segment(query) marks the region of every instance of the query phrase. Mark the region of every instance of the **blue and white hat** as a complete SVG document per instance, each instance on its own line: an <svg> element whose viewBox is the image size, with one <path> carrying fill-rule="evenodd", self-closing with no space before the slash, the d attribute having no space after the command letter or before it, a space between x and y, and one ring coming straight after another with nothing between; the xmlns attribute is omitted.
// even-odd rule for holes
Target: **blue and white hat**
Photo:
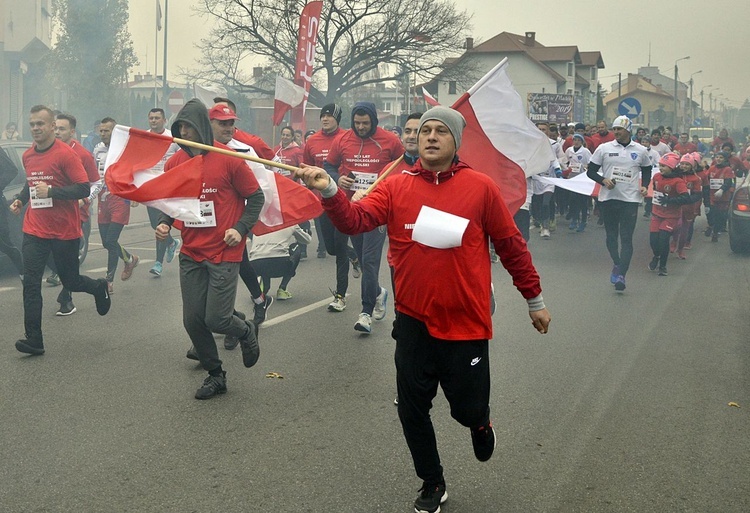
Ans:
<svg viewBox="0 0 750 513"><path fill-rule="evenodd" d="M626 116L623 115L619 116L613 121L612 128L616 128L619 127L624 129L629 132L632 132L632 121Z"/></svg>

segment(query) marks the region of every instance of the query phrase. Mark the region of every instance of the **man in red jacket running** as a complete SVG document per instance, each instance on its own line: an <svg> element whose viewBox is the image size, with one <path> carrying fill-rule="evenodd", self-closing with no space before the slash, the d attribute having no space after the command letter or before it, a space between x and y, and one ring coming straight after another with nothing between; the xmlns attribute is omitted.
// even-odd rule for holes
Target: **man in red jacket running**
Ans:
<svg viewBox="0 0 750 513"><path fill-rule="evenodd" d="M459 113L446 107L434 107L421 117L419 132L419 158L412 172L389 177L362 200L352 203L323 169L303 164L299 175L309 186L321 191L324 207L338 228L349 234L366 232L380 225L387 225L396 287L396 316L393 332L396 343L395 356L399 402L398 413L417 474L424 482L415 504L415 511L438 512L447 495L430 410L440 384L450 404L451 416L470 429L475 456L481 461L488 461L494 452L495 436L490 418L489 399L490 384L488 342L491 337L489 237L518 290L527 300L533 326L542 334L548 331L550 316L542 298L540 281L525 243L494 182L460 161L456 153L460 146L465 120Z"/></svg>

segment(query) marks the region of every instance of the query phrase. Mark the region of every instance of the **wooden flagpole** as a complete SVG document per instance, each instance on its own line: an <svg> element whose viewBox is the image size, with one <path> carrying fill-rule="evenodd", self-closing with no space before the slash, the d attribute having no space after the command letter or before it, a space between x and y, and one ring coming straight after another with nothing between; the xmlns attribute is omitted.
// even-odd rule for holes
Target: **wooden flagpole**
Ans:
<svg viewBox="0 0 750 513"><path fill-rule="evenodd" d="M210 151L259 163L264 165L278 168L290 171L296 173L299 169L299 168L285 164L257 157L240 152L221 148L174 137L173 141L178 144L206 151Z"/></svg>
<svg viewBox="0 0 750 513"><path fill-rule="evenodd" d="M391 164L376 180L365 192L364 195L367 195L383 180L403 161L403 154Z"/></svg>

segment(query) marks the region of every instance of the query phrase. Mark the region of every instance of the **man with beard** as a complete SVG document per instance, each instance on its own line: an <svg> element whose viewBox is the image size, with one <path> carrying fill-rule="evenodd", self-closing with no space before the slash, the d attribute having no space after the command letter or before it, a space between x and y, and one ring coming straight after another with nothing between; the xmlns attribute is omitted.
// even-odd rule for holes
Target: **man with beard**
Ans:
<svg viewBox="0 0 750 513"><path fill-rule="evenodd" d="M399 157L404 150L399 138L394 134L379 127L375 104L368 102L357 102L352 109L352 129L344 132L341 137L335 140L324 162L324 167L337 182L341 188L347 190L350 198L358 190L365 190L375 181L385 165ZM372 314L377 302L381 304L385 301L385 289L380 286L378 278L383 245L385 241L385 229L374 228L366 233L361 233L351 238L363 271L361 289L362 310L354 326L354 330L367 334L372 332ZM333 301L329 306L329 311L344 311L345 301L343 294L337 290Z"/></svg>

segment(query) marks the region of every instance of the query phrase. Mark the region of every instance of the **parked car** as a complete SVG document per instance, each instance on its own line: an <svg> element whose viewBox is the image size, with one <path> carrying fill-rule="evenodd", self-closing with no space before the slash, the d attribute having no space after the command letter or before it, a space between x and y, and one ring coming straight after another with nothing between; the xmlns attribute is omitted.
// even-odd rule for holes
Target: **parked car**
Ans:
<svg viewBox="0 0 750 513"><path fill-rule="evenodd" d="M26 181L25 171L23 167L22 158L23 153L31 147L31 143L24 141L0 141L0 151L4 151L15 165L18 170L18 174L14 180L2 191L6 201L4 205L0 205L0 208L7 208L13 197L21 191ZM9 228L11 240L17 248L21 249L23 216L25 215L25 207L20 215L16 216L12 214L8 215L9 221ZM79 250L79 262L83 264L88 252L89 241L86 235L90 230L86 226ZM6 269L13 266L9 258L5 255L0 253L0 269Z"/></svg>
<svg viewBox="0 0 750 513"><path fill-rule="evenodd" d="M736 187L730 203L728 230L729 235L730 249L736 253L746 253L750 252L750 177L746 176Z"/></svg>

